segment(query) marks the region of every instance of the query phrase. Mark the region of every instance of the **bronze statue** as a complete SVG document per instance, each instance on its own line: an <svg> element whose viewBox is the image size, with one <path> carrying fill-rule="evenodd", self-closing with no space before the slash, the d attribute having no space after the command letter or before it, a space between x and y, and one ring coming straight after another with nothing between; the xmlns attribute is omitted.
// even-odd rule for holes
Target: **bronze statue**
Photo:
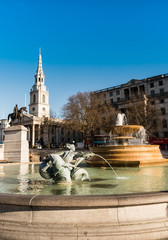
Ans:
<svg viewBox="0 0 168 240"><path fill-rule="evenodd" d="M16 104L13 110L13 114L14 114L16 120L18 117L18 105Z"/></svg>
<svg viewBox="0 0 168 240"><path fill-rule="evenodd" d="M18 110L18 105L16 104L13 110L13 113L10 113L8 116L8 122L10 118L11 120L10 125L13 125L13 123L17 118L18 120L18 124L21 124L23 119L24 114L23 113L24 111L27 112L27 108L26 107L22 107L19 109Z"/></svg>

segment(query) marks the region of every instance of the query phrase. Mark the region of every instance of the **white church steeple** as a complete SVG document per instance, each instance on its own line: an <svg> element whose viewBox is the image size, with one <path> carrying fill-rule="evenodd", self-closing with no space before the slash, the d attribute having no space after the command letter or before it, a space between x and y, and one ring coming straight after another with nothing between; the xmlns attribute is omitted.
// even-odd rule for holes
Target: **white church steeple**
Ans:
<svg viewBox="0 0 168 240"><path fill-rule="evenodd" d="M43 84L44 86L44 82L45 76L43 72L42 64L41 49L39 51L38 65L37 70L35 76L35 83L36 85L40 85Z"/></svg>
<svg viewBox="0 0 168 240"><path fill-rule="evenodd" d="M40 49L39 54L37 70L35 74L35 83L32 88L30 92L30 98L29 113L36 116L41 117L49 117L49 94L48 90L44 84L45 76L43 72L42 63L41 51Z"/></svg>

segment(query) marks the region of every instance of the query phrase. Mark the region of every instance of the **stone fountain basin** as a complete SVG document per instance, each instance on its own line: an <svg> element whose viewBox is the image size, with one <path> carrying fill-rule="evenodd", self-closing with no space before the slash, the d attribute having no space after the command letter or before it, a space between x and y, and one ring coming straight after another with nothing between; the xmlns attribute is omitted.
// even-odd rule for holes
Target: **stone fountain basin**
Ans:
<svg viewBox="0 0 168 240"><path fill-rule="evenodd" d="M85 161L92 166L108 166L108 165L103 159L103 158L107 160L114 168L114 166L121 167L140 167L158 165L162 165L168 163L167 159L163 158L159 148L159 145L115 145L117 146L112 145L108 145L106 146L90 147L90 151L97 155L94 155Z"/></svg>
<svg viewBox="0 0 168 240"><path fill-rule="evenodd" d="M167 214L168 194L167 192L150 192L152 193L131 194L109 195L85 196L72 196L30 195L8 194L0 194L0 235L2 240L10 239L15 240L33 240L42 239L49 240L53 239L76 240L84 239L109 240L120 240L127 239L131 240L138 239L168 239L168 218Z"/></svg>
<svg viewBox="0 0 168 240"><path fill-rule="evenodd" d="M120 136L126 136L130 134L138 132L138 131L142 128L144 127L140 125L123 125L121 126L115 126L111 127L110 132L111 130L112 134L116 134Z"/></svg>

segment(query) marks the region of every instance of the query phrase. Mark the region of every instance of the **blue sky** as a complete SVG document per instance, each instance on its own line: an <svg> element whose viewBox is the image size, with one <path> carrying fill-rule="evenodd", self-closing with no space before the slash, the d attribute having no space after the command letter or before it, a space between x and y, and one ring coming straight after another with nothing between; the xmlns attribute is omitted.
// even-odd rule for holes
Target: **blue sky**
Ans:
<svg viewBox="0 0 168 240"><path fill-rule="evenodd" d="M15 104L21 106L25 105L25 93L26 95L26 104L29 105L29 93L31 88L34 83L34 77L37 67L39 47L41 48L45 81L50 93L50 105L52 110L60 117L60 109L67 101L68 97L78 92L91 91L118 85L126 82L133 78L139 79L166 73L168 72L168 19L167 15L168 7L168 0L162 0L67 0L0 0L0 86L1 91L0 106L0 119L6 117L12 111Z"/></svg>

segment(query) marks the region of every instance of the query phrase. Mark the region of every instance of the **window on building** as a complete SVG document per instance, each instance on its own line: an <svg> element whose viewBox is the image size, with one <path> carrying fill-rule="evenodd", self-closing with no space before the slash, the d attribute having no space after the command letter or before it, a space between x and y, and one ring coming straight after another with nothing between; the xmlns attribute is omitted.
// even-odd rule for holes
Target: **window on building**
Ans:
<svg viewBox="0 0 168 240"><path fill-rule="evenodd" d="M164 103L164 99L160 99L159 102L160 104Z"/></svg>
<svg viewBox="0 0 168 240"><path fill-rule="evenodd" d="M157 125L157 122L155 118L153 121L153 125L156 129Z"/></svg>
<svg viewBox="0 0 168 240"><path fill-rule="evenodd" d="M111 92L109 94L111 98L113 96L113 92Z"/></svg>
<svg viewBox="0 0 168 240"><path fill-rule="evenodd" d="M130 95L130 91L127 87L127 89L124 89L124 92L125 98L129 99Z"/></svg>
<svg viewBox="0 0 168 240"><path fill-rule="evenodd" d="M163 85L163 81L161 79L159 82L159 86L162 86Z"/></svg>
<svg viewBox="0 0 168 240"><path fill-rule="evenodd" d="M151 92L151 95L154 95L155 93L155 91L153 89Z"/></svg>
<svg viewBox="0 0 168 240"><path fill-rule="evenodd" d="M45 103L45 95L43 93L43 103Z"/></svg>
<svg viewBox="0 0 168 240"><path fill-rule="evenodd" d="M154 82L151 82L150 84L150 88L153 88L154 86Z"/></svg>
<svg viewBox="0 0 168 240"><path fill-rule="evenodd" d="M117 101L120 101L120 97L119 98L118 96Z"/></svg>
<svg viewBox="0 0 168 240"><path fill-rule="evenodd" d="M154 132L153 135L157 138L159 138L159 133L158 132Z"/></svg>
<svg viewBox="0 0 168 240"><path fill-rule="evenodd" d="M160 90L160 93L163 93L164 91L164 89L162 87Z"/></svg>
<svg viewBox="0 0 168 240"><path fill-rule="evenodd" d="M106 94L104 94L104 98L106 98Z"/></svg>
<svg viewBox="0 0 168 240"><path fill-rule="evenodd" d="M43 126L42 128L41 126L41 134L43 134L44 130Z"/></svg>
<svg viewBox="0 0 168 240"><path fill-rule="evenodd" d="M167 120L165 119L164 118L162 122L163 128L167 128Z"/></svg>
<svg viewBox="0 0 168 240"><path fill-rule="evenodd" d="M39 81L40 83L40 79L39 77Z"/></svg>
<svg viewBox="0 0 168 240"><path fill-rule="evenodd" d="M113 99L110 99L111 104L113 105Z"/></svg>
<svg viewBox="0 0 168 240"><path fill-rule="evenodd" d="M61 133L63 136L64 132L64 129L62 127L61 129Z"/></svg>
<svg viewBox="0 0 168 240"><path fill-rule="evenodd" d="M33 98L33 103L37 102L36 101L36 95L34 93Z"/></svg>
<svg viewBox="0 0 168 240"><path fill-rule="evenodd" d="M116 93L116 95L120 95L120 90L117 90Z"/></svg>
<svg viewBox="0 0 168 240"><path fill-rule="evenodd" d="M52 145L54 148L55 144L55 139L56 138L52 137Z"/></svg>
<svg viewBox="0 0 168 240"><path fill-rule="evenodd" d="M145 93L145 86L144 85L140 85L139 88L140 93L141 95Z"/></svg>
<svg viewBox="0 0 168 240"><path fill-rule="evenodd" d="M137 97L139 92L138 89L138 87L131 87L131 96L133 97Z"/></svg>
<svg viewBox="0 0 168 240"><path fill-rule="evenodd" d="M161 114L164 115L166 114L165 108L161 108Z"/></svg>
<svg viewBox="0 0 168 240"><path fill-rule="evenodd" d="M164 132L164 138L168 138L168 132Z"/></svg>

